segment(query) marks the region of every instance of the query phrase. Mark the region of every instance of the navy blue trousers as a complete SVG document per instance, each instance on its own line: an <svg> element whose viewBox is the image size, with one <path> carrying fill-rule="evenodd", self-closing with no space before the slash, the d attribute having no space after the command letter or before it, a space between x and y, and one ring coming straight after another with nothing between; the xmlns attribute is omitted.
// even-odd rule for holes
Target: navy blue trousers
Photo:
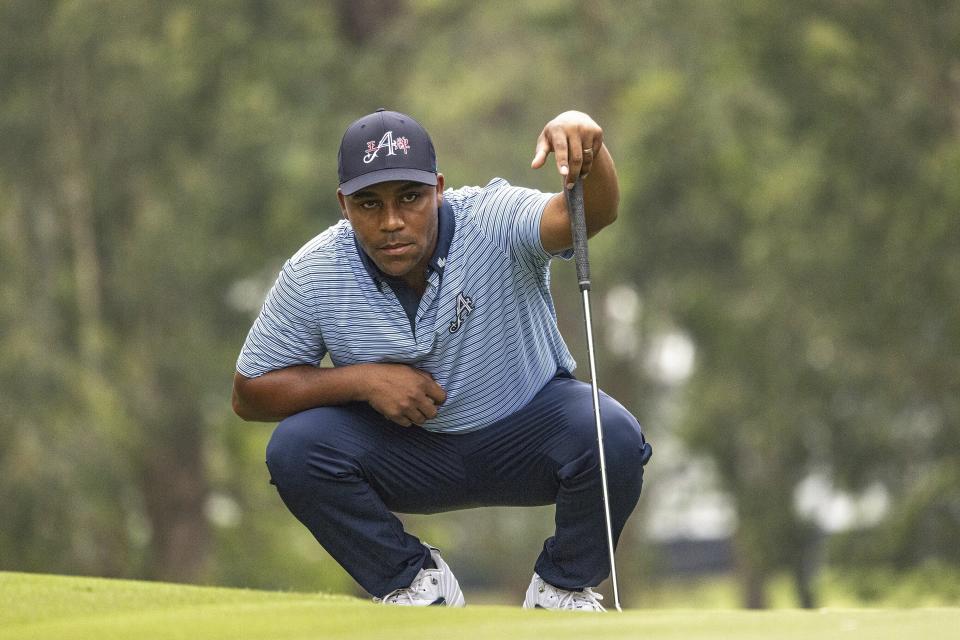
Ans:
<svg viewBox="0 0 960 640"><path fill-rule="evenodd" d="M316 408L290 416L278 425L267 447L267 463L272 480L286 506L313 534L326 551L370 594L381 597L396 589L409 586L424 563L428 552L416 537L406 532L394 513L431 513L484 506L526 506L556 504L555 534L546 540L534 570L550 584L571 590L597 585L610 574L598 452L590 385L561 375L550 381L526 407L485 428L462 434L442 434L390 422L364 403ZM651 451L635 418L617 402L601 392L600 397L614 539L617 540L641 493L644 465Z"/></svg>

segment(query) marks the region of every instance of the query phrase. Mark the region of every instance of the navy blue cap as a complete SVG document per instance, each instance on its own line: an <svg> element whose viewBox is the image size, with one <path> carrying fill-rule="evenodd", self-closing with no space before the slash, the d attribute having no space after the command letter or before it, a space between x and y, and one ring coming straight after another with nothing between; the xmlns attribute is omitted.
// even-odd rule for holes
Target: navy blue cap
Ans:
<svg viewBox="0 0 960 640"><path fill-rule="evenodd" d="M338 166L340 189L344 195L349 195L367 186L385 181L404 180L433 185L437 185L437 169L435 152L429 134L416 120L402 113L378 109L377 111L353 122L347 129L341 142L338 158Z"/></svg>

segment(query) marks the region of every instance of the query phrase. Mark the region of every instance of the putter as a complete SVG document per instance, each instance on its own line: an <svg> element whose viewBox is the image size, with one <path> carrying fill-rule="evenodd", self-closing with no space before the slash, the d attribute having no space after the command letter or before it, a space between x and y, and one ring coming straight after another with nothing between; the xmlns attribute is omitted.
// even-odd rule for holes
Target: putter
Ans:
<svg viewBox="0 0 960 640"><path fill-rule="evenodd" d="M620 602L615 560L615 554L609 503L608 487L603 440L603 432L599 406L598 389L593 340L589 293L591 287L588 254L588 239L585 219L582 178L578 176L572 189L565 189L568 209L570 218L577 275L580 290L582 294L591 378L593 408L595 417L601 474L603 501L610 567L610 577L613 589L614 604L617 611L622 611Z"/></svg>

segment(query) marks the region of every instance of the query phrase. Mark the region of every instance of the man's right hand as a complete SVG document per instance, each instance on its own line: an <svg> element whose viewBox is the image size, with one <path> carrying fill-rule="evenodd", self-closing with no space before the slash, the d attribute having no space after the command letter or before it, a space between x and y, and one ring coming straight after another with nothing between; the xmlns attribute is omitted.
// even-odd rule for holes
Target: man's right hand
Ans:
<svg viewBox="0 0 960 640"><path fill-rule="evenodd" d="M437 415L437 408L446 400L446 392L428 373L404 364L377 363L361 365L367 384L366 401L377 411L391 421L402 426L422 425L426 420L433 418Z"/></svg>

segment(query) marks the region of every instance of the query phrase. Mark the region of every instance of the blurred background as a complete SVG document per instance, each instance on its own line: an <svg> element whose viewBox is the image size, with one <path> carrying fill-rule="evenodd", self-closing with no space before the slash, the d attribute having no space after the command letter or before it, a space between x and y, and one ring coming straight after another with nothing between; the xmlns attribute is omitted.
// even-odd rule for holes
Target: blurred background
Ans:
<svg viewBox="0 0 960 640"><path fill-rule="evenodd" d="M743 0L473 2L464 0L347 1L1 0L0 5L0 569L356 593L358 589L285 509L268 482L263 450L274 425L241 422L230 410L231 380L239 347L282 263L307 240L338 219L335 151L349 122L381 106L411 113L432 133L448 186L484 184L494 176L545 190L558 189L555 169L529 170L536 138L545 121L571 107L588 112L601 124L621 175L621 219L591 243L600 385L635 412L656 448L639 507L624 534L617 561L626 606L795 606L960 604L960 4L951 1ZM442 548L472 601L519 602L554 513L545 508L475 510L404 518L412 532ZM571 264L555 264L553 282L561 326L587 380L582 311Z"/></svg>

